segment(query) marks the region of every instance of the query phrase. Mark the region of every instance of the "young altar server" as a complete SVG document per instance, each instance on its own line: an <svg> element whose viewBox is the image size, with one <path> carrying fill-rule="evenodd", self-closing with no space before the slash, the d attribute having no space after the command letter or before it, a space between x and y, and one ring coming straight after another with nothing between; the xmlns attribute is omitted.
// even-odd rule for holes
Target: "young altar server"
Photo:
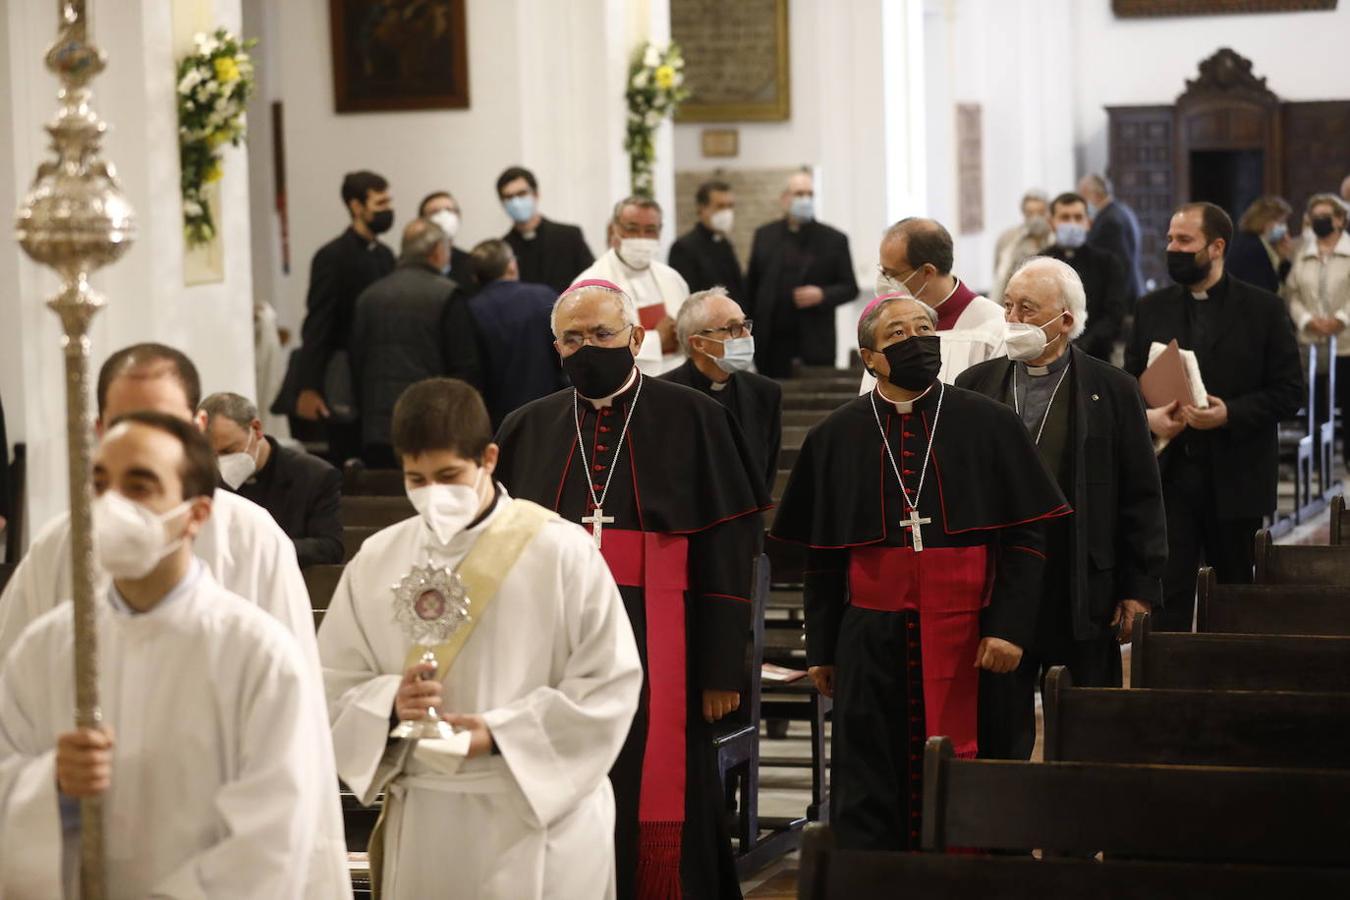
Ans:
<svg viewBox="0 0 1350 900"><path fill-rule="evenodd" d="M320 686L294 637L272 615L222 587L194 552L194 541L211 514L217 475L212 448L193 423L165 413L138 412L117 419L101 440L94 461L94 542L99 563L113 580L95 597L101 728L75 728L74 722L73 604L61 603L31 624L21 635L0 669L0 898L52 898L77 894L82 798L102 796L106 894L109 898L182 897L332 898L351 894L345 849L330 823L336 809L335 778Z"/></svg>
<svg viewBox="0 0 1350 900"><path fill-rule="evenodd" d="M369 538L343 574L318 635L340 776L366 804L385 790L383 817L371 841L371 869L386 900L450 896L515 900L614 896L614 797L607 776L630 729L643 677L636 646L618 589L589 533L528 501L512 499L493 477L498 455L487 410L477 392L461 381L434 378L408 387L393 410L392 438L417 515ZM401 735L428 725L427 737L390 737L395 722Z"/></svg>

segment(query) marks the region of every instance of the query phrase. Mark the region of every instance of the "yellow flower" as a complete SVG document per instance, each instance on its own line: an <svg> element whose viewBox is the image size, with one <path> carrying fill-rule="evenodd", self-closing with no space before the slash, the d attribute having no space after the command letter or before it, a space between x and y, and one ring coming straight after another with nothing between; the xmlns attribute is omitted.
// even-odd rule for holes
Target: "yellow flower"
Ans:
<svg viewBox="0 0 1350 900"><path fill-rule="evenodd" d="M223 171L219 160L213 160L209 167L205 171L203 175L203 179L205 183L212 183L220 180L223 176Z"/></svg>
<svg viewBox="0 0 1350 900"><path fill-rule="evenodd" d="M675 77L675 71L673 67L669 65L662 65L655 70L655 82L657 87L662 90L668 90L673 86Z"/></svg>
<svg viewBox="0 0 1350 900"><path fill-rule="evenodd" d="M240 76L239 68L237 64L232 58L226 57L216 58L213 63L216 77L220 81L224 83L232 83L239 80Z"/></svg>
<svg viewBox="0 0 1350 900"><path fill-rule="evenodd" d="M207 139L208 146L212 149L216 149L229 141L231 137L229 130L220 130L210 135Z"/></svg>

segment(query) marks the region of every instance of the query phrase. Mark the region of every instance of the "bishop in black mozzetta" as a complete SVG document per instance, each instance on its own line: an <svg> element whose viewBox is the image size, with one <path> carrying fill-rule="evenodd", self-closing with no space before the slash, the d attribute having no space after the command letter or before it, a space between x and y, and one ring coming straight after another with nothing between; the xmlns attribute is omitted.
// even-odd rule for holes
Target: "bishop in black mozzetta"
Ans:
<svg viewBox="0 0 1350 900"><path fill-rule="evenodd" d="M843 846L861 849L913 849L919 845L923 742L931 735L948 735L963 758L977 753L977 700L980 669L1003 674L1016 668L1034 630L1044 562L1044 523L1071 512L1016 414L996 401L936 380L942 360L934 310L905 294L886 294L869 304L857 328L862 361L878 378L878 387L837 410L809 433L791 474L771 536L808 546L804 594L809 673L819 690L834 699L831 821Z"/></svg>
<svg viewBox="0 0 1350 900"><path fill-rule="evenodd" d="M752 565L762 537L762 511L767 505L761 474L728 410L695 390L642 375L634 361L645 336L632 299L611 282L592 280L575 283L554 306L553 327L562 364L575 387L532 402L506 417L496 441L502 449L496 474L513 495L537 502L591 530L620 588L644 664L646 683L633 727L611 775L616 801L616 859L619 897L740 897L710 740L710 724L738 707L751 614Z"/></svg>
<svg viewBox="0 0 1350 900"><path fill-rule="evenodd" d="M677 339L687 358L686 362L662 377L670 381L697 389L725 406L739 425L747 444L763 475L766 492L771 492L776 476L781 445L782 389L778 382L750 371L754 357L753 323L722 286L692 294L681 307L676 323Z"/></svg>

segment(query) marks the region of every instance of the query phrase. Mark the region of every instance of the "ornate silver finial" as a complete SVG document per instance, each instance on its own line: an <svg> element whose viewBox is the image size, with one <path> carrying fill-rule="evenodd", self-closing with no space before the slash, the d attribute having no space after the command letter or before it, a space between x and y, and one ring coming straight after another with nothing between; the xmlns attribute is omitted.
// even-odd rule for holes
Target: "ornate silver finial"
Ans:
<svg viewBox="0 0 1350 900"><path fill-rule="evenodd" d="M135 231L132 209L121 192L110 164L100 158L101 139L106 127L90 106L90 82L104 69L105 57L88 39L85 0L59 0L57 39L45 55L46 66L60 79L57 116L46 126L56 158L41 163L31 188L16 216L16 238L30 258L55 270L62 282L59 291L47 303L61 318L66 371L72 570L75 646L76 723L83 727L96 727L101 720L97 685L98 667L93 576L90 470L93 443L89 410L89 324L104 302L88 283L90 273L118 259L129 247ZM85 900L100 900L105 895L102 798L81 799L80 895Z"/></svg>

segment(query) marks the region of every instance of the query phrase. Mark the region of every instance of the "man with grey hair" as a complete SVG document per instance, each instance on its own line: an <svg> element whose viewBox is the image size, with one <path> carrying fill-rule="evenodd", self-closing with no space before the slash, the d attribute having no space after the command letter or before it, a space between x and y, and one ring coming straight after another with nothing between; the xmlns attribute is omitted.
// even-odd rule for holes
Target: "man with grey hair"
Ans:
<svg viewBox="0 0 1350 900"><path fill-rule="evenodd" d="M689 291L687 283L675 269L656 259L663 222L662 208L653 198L633 194L615 205L608 227L608 250L578 276L578 281L601 279L618 285L635 304L642 328L651 334L637 355L638 365L644 374L656 376L677 367L684 359L676 337L675 318Z"/></svg>
<svg viewBox="0 0 1350 900"><path fill-rule="evenodd" d="M1080 178L1076 192L1086 200L1091 223L1086 242L1094 247L1114 253L1125 265L1128 280L1127 301L1131 313L1135 302L1144 292L1144 280L1139 264L1141 233L1137 215L1127 204L1115 198L1111 181L1104 174L1092 173Z"/></svg>
<svg viewBox="0 0 1350 900"><path fill-rule="evenodd" d="M255 403L238 394L220 391L205 398L197 408L199 422L217 456L220 479L229 490L264 508L294 543L299 567L343 562L342 526L340 520L341 474L334 466L315 456L280 444L265 433Z"/></svg>
<svg viewBox="0 0 1350 900"><path fill-rule="evenodd" d="M722 286L715 287L691 295L681 308L676 323L678 342L688 358L682 365L663 376L667 380L699 390L725 406L739 425L753 457L761 461L766 490L771 493L776 477L781 444L782 388L777 382L751 371L754 355L753 323Z"/></svg>
<svg viewBox="0 0 1350 900"><path fill-rule="evenodd" d="M369 286L356 300L350 347L354 393L360 405L362 426L362 457L370 467L398 468L392 448L390 434L393 406L405 388L417 382L432 377L455 377L481 388L479 353L475 329L463 292L458 283L445 275L450 259L450 241L443 228L427 219L416 219L404 228L399 263L393 272Z"/></svg>
<svg viewBox="0 0 1350 900"><path fill-rule="evenodd" d="M831 822L843 847L905 851L919 846L923 750L927 736L948 735L962 757L976 755L980 670L1003 676L1016 669L1034 634L1045 554L1045 525L1069 513L1064 497L1042 464L1018 416L999 402L938 380L942 352L935 310L902 293L879 296L865 311L859 331L860 355L877 377L877 388L838 409L808 434L789 479L770 534L806 546L805 580L806 650L810 676L820 692L835 698Z"/></svg>
<svg viewBox="0 0 1350 900"><path fill-rule="evenodd" d="M745 686L745 650L751 622L752 567L764 534L760 511L769 505L759 465L751 456L729 411L702 393L643 373L637 364L643 343L651 338L623 288L608 280L578 281L560 297L553 316L556 347L573 388L537 400L508 415L497 436L500 456L495 474L513 496L534 501L587 528L607 561L623 598L644 663L646 683L631 732L610 775L616 799L616 854L619 897L739 897L725 820L725 802L713 756L714 723L738 711Z"/></svg>
<svg viewBox="0 0 1350 900"><path fill-rule="evenodd" d="M1134 616L1148 611L1162 599L1162 577L1167 557L1166 525L1159 472L1137 383L1130 375L1070 344L1086 326L1086 293L1077 273L1064 261L1041 256L1026 262L1011 278L1006 293L1009 358L991 360L964 371L956 383L1012 407L1036 443L1043 467L1054 475L1075 514L1048 525L1044 586L1035 634L1014 674L1004 678L984 678L980 687L980 752L987 758L1029 759L1035 740L1034 692L1045 671L1056 665L1068 665L1076 686L1121 687L1122 673L1118 643L1129 641Z"/></svg>
<svg viewBox="0 0 1350 900"><path fill-rule="evenodd" d="M1023 195L1020 206L1022 221L1003 232L997 240L995 250L994 282L988 297L996 303L1001 302L1003 292L1008 280L1021 262L1042 252L1055 241L1048 208L1049 197L1044 190L1030 189Z"/></svg>

